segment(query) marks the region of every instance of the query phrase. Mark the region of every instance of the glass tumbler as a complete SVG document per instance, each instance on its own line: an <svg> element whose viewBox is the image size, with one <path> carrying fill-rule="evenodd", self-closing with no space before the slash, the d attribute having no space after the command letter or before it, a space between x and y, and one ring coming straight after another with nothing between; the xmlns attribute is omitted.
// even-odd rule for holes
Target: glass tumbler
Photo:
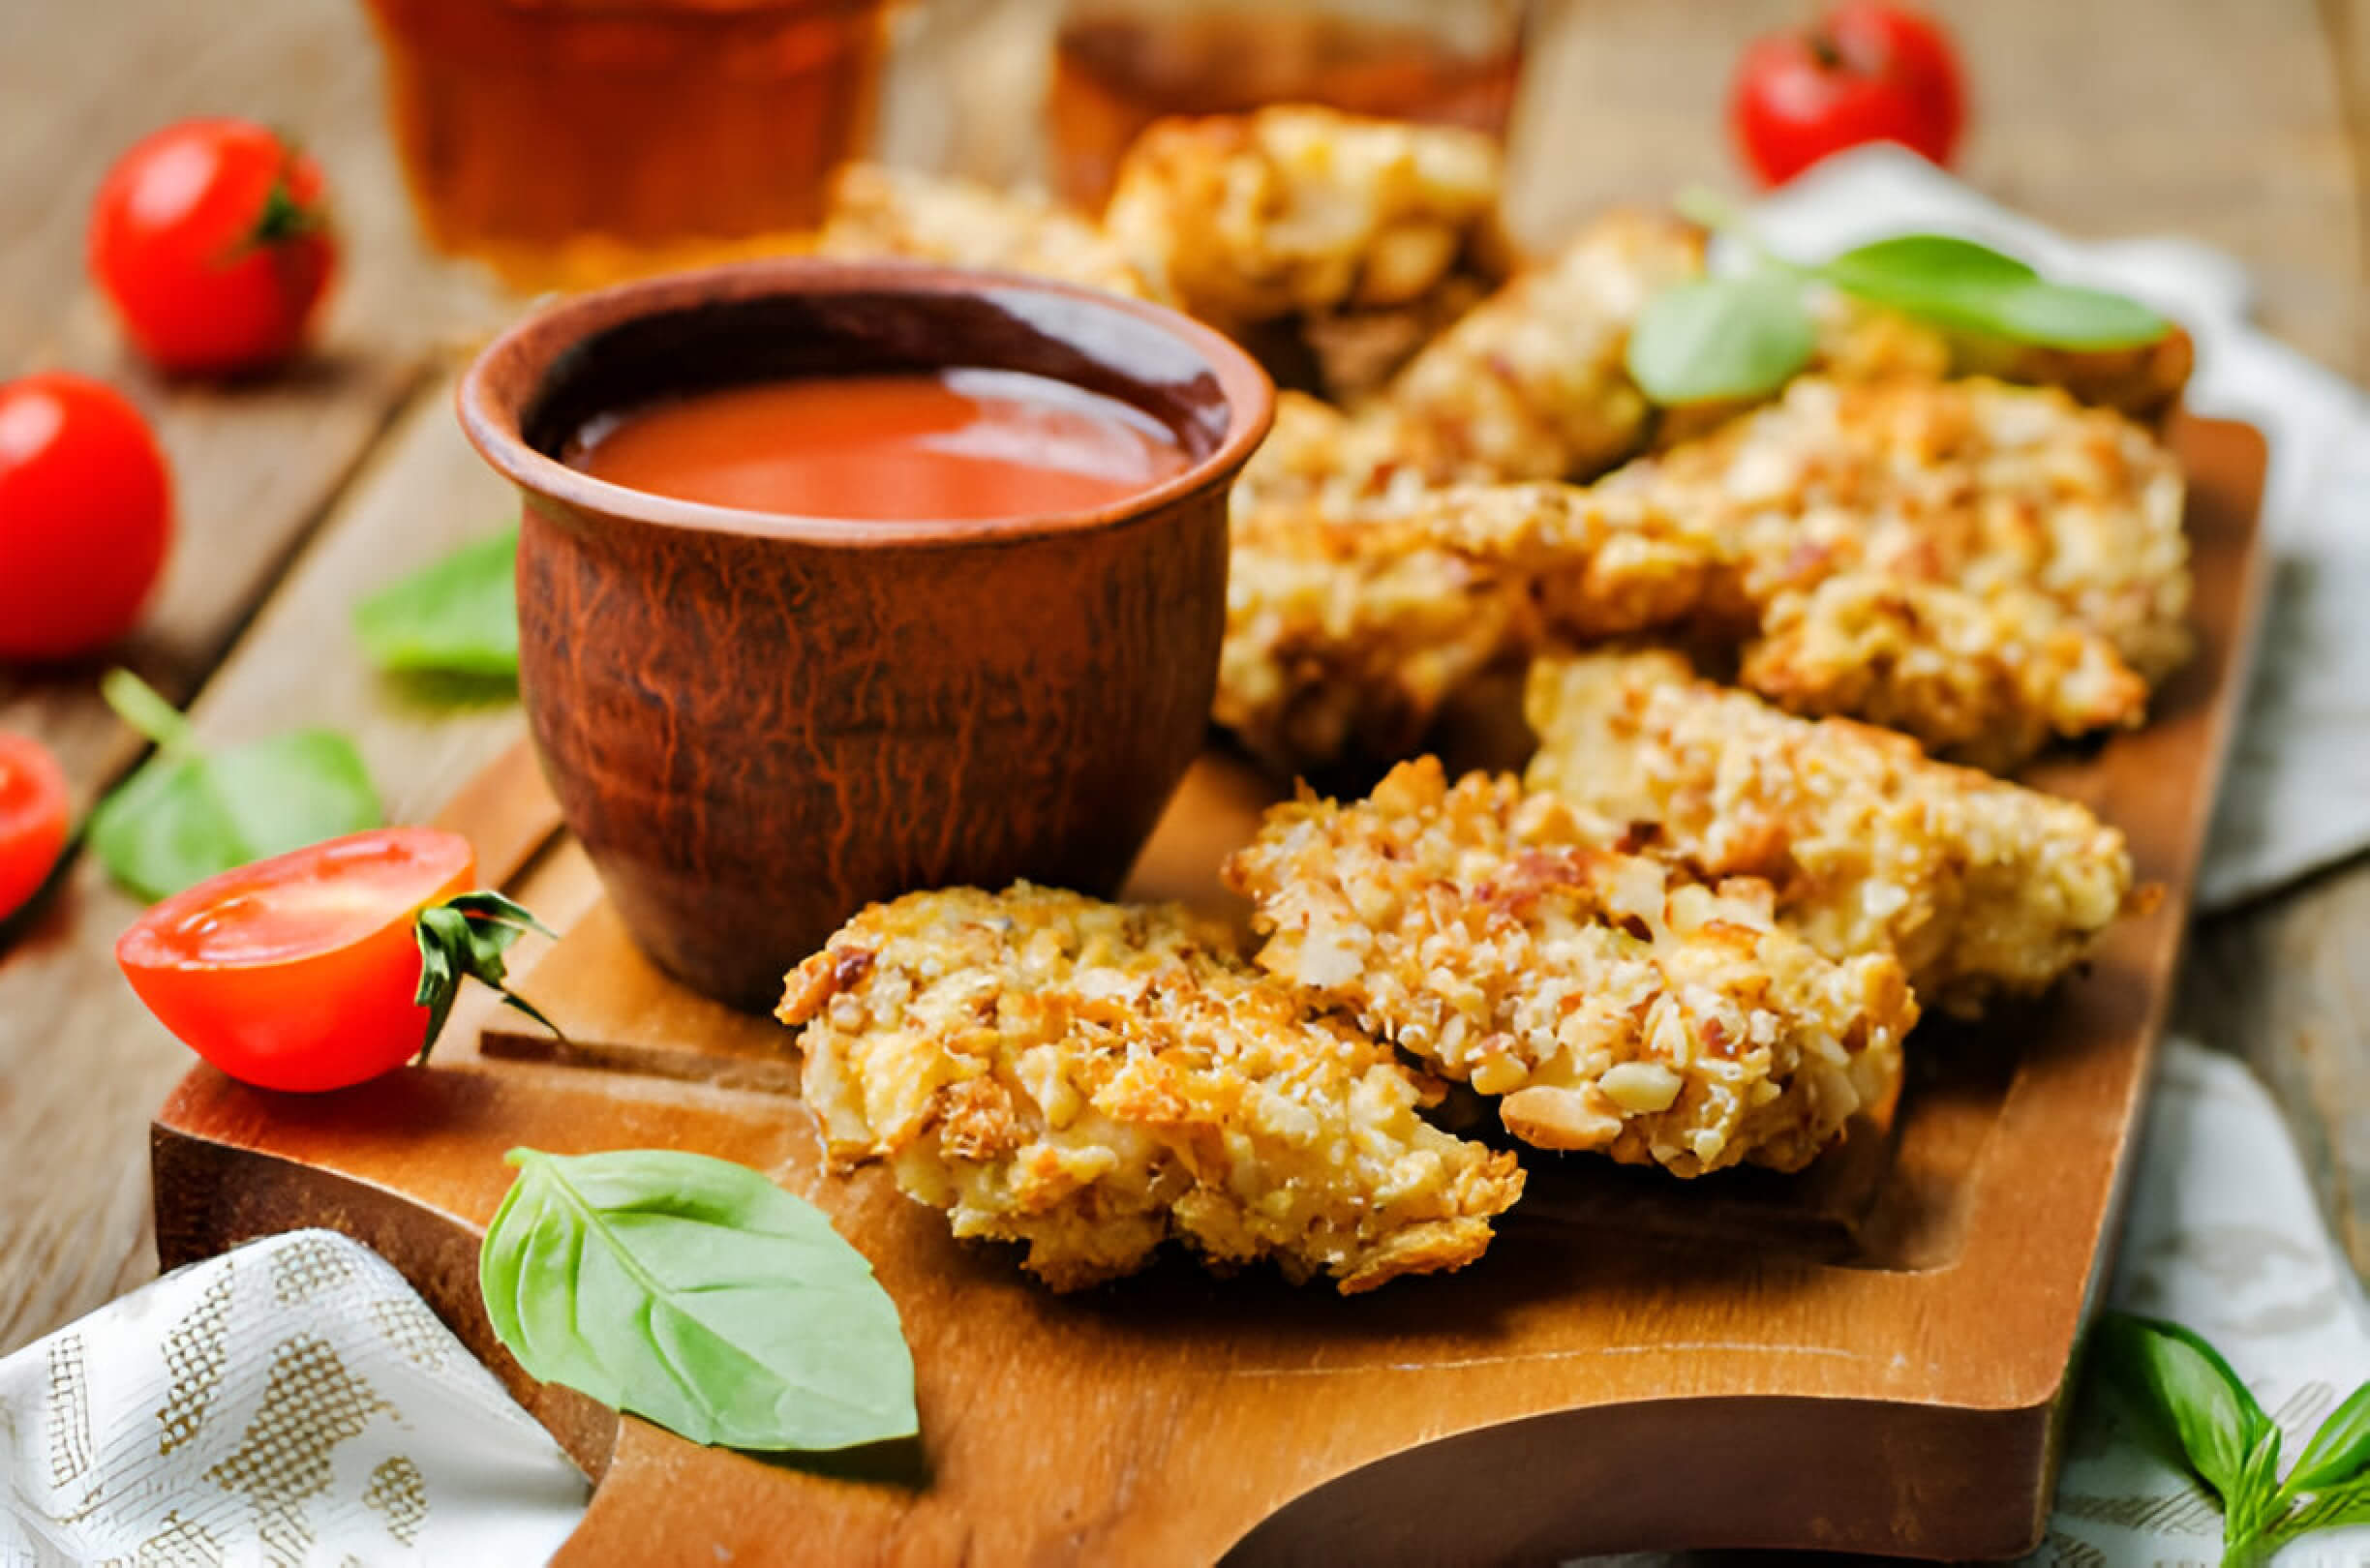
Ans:
<svg viewBox="0 0 2370 1568"><path fill-rule="evenodd" d="M424 234L439 251L484 259L509 284L528 288L582 286L722 253L810 225L820 216L831 171L863 149L885 54L891 0L368 0L383 48L389 118Z"/></svg>

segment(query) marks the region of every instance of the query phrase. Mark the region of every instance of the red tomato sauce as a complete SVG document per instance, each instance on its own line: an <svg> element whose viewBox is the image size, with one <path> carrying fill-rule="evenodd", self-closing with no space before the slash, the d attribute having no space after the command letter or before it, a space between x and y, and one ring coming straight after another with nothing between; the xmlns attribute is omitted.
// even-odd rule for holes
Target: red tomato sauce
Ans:
<svg viewBox="0 0 2370 1568"><path fill-rule="evenodd" d="M748 511L804 517L875 521L979 520L1094 509L1143 492L1182 471L1191 461L1170 433L1148 414L1115 399L1029 373L957 368L930 375L877 375L756 383L699 392L593 420L571 446L566 461L597 478L645 493Z"/></svg>

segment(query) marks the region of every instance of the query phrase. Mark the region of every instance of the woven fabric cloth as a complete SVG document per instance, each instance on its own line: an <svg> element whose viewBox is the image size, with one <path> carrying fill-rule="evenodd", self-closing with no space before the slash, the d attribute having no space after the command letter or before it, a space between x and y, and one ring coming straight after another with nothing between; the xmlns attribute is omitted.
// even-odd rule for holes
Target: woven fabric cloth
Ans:
<svg viewBox="0 0 2370 1568"><path fill-rule="evenodd" d="M0 1361L0 1568L111 1562L189 1568L524 1565L545 1562L580 1518L591 1490L543 1429L523 1411L387 1263L355 1242L326 1231L301 1231L262 1240L171 1275Z"/></svg>

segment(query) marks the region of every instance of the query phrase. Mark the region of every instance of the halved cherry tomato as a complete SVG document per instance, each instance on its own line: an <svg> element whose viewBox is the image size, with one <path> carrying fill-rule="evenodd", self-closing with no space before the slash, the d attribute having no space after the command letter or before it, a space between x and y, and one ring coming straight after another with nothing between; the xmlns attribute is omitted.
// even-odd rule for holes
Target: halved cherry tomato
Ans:
<svg viewBox="0 0 2370 1568"><path fill-rule="evenodd" d="M65 373L43 373L0 384L0 659L55 660L92 651L126 632L137 618L163 566L171 532L170 482L165 458L141 414L127 399L102 382Z"/></svg>
<svg viewBox="0 0 2370 1568"><path fill-rule="evenodd" d="M426 1041L428 1011L413 1001L423 968L412 926L419 910L470 889L475 870L471 848L460 835L433 829L396 828L353 834L223 873L162 901L123 935L115 953L135 990L169 1031L223 1071L258 1087L308 1092L341 1088L373 1078L418 1055Z"/></svg>
<svg viewBox="0 0 2370 1568"><path fill-rule="evenodd" d="M0 920L24 907L48 879L69 837L72 809L68 781L48 748L29 737L0 730Z"/></svg>
<svg viewBox="0 0 2370 1568"><path fill-rule="evenodd" d="M327 216L324 181L318 165L266 127L233 119L199 119L169 126L135 145L110 170L97 196L89 237L90 266L138 349L162 369L176 373L220 374L263 369L288 358L298 347L335 270L338 246Z"/></svg>
<svg viewBox="0 0 2370 1568"><path fill-rule="evenodd" d="M1937 24L1913 10L1870 0L1849 0L1833 8L1808 31L1772 35L1752 43L1741 60L1731 94L1731 119L1741 149L1765 183L1778 185L1831 153L1863 142L1888 140L1904 145L1938 165L1947 165L1964 121L1964 99L1960 67L1949 38Z"/></svg>

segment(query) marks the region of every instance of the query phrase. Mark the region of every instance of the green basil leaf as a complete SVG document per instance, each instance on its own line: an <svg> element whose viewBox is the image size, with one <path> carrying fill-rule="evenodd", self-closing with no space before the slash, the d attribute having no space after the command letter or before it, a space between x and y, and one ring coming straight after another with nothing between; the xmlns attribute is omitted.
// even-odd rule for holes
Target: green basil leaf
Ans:
<svg viewBox="0 0 2370 1568"><path fill-rule="evenodd" d="M895 1306L862 1254L837 1235L822 1213L745 1167L680 1151L624 1151L569 1158L518 1148L505 1158L521 1171L490 1224L479 1258L481 1291L495 1333L533 1377L563 1384L702 1443L766 1450L827 1450L911 1435L918 1431L913 1368Z"/></svg>
<svg viewBox="0 0 2370 1568"><path fill-rule="evenodd" d="M1843 253L1817 269L1817 275L1848 293L1953 330L2043 347L2081 349L2128 347L2155 341L2171 329L2165 319L2134 301L2105 290L2048 283L2026 263L1971 241L1945 235L1911 234L1872 243Z"/></svg>
<svg viewBox="0 0 2370 1568"><path fill-rule="evenodd" d="M2370 1480L2370 1383L2365 1383L2345 1400L2320 1426L2297 1460L2285 1488L2291 1493L2319 1493L2339 1486Z"/></svg>
<svg viewBox="0 0 2370 1568"><path fill-rule="evenodd" d="M1664 288L1650 299L1633 326L1626 352L1629 376L1654 403L1667 407L1760 396L1775 390L1808 364L1815 347L1815 326L1796 281L1779 273L1764 272L1738 277L1696 280Z"/></svg>
<svg viewBox="0 0 2370 1568"><path fill-rule="evenodd" d="M2161 1437L2169 1436L2193 1469L2221 1498L2233 1527L2261 1509L2277 1472L2278 1430L2233 1370L2204 1340L2177 1324L2111 1312L2100 1318L2092 1347L2107 1377Z"/></svg>
<svg viewBox="0 0 2370 1568"><path fill-rule="evenodd" d="M152 902L224 870L381 824L381 807L362 760L349 739L333 731L308 730L273 737L207 757L171 752L156 756L100 804L90 822L90 847L114 879Z"/></svg>
<svg viewBox="0 0 2370 1568"><path fill-rule="evenodd" d="M2036 272L2026 264L1973 242L1949 236L1914 234L1879 241L1842 253L1817 270L1822 277L1844 291L1945 326L1979 332L1990 332L1998 299L2038 280Z"/></svg>
<svg viewBox="0 0 2370 1568"><path fill-rule="evenodd" d="M2310 1501L2298 1505L2268 1531L2268 1544L2272 1553L2296 1536L2314 1529L2370 1523L2370 1480L2339 1484L2317 1492Z"/></svg>
<svg viewBox="0 0 2370 1568"><path fill-rule="evenodd" d="M2000 336L2035 346L2081 350L2099 350L2138 347L2161 339L2171 328L2164 318L2133 300L2104 290L2040 282L2010 291L1994 304L1990 329Z"/></svg>
<svg viewBox="0 0 2370 1568"><path fill-rule="evenodd" d="M401 673L442 673L486 678L516 677L520 661L514 582L519 534L515 528L460 549L367 599L354 609L354 629L372 659L383 670Z"/></svg>

